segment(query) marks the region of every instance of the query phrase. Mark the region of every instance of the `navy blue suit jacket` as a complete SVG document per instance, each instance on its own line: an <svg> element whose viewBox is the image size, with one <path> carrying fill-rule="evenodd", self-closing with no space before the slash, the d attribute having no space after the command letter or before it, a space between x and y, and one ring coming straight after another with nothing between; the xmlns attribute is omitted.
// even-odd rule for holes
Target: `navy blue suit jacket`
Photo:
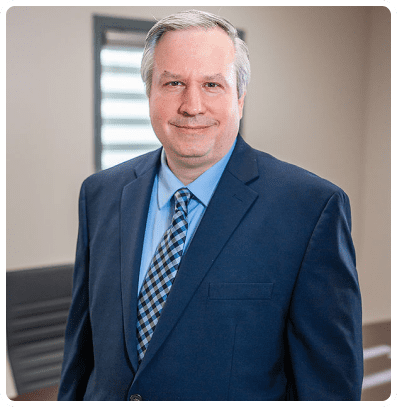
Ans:
<svg viewBox="0 0 397 407"><path fill-rule="evenodd" d="M160 160L160 149L91 176L82 184L79 207L80 224L74 278L73 299L67 324L64 360L58 400L127 400L136 393L146 400L360 400L363 367L362 352L361 302L351 232L351 221L348 197L340 188L306 171L251 148L238 135L238 142L194 237L181 262L178 273L143 361L138 367L136 330L137 288L145 226L153 182Z"/></svg>

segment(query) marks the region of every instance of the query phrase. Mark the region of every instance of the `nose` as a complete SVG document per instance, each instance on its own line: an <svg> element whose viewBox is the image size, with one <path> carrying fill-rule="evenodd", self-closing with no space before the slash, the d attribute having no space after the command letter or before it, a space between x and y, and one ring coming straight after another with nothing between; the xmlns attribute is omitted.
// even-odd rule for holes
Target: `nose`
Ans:
<svg viewBox="0 0 397 407"><path fill-rule="evenodd" d="M200 88L196 86L188 86L184 91L182 95L182 102L179 111L179 113L185 116L195 116L201 114L203 114L205 109L202 97L203 97L202 93Z"/></svg>

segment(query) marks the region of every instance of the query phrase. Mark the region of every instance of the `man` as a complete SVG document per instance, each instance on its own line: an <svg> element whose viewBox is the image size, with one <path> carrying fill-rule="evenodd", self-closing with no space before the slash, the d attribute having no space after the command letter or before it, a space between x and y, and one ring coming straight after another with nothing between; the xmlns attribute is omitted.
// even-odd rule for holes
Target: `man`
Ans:
<svg viewBox="0 0 397 407"><path fill-rule="evenodd" d="M74 280L73 299L66 331L65 352L59 396L62 400L360 400L362 372L361 304L350 225L349 199L338 187L304 170L282 162L247 145L238 134L249 75L248 51L231 24L213 14L191 11L177 14L159 21L148 34L142 65L142 76L146 84L152 125L164 148L89 177L82 185L79 210L80 221Z"/></svg>

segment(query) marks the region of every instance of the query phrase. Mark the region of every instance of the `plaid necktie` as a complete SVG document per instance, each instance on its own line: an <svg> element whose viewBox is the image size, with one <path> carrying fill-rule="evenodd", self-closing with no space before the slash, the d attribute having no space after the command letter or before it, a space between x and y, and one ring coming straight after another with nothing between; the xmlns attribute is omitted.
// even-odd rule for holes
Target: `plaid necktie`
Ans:
<svg viewBox="0 0 397 407"><path fill-rule="evenodd" d="M142 287L138 300L138 318L137 322L138 354L139 362L143 359L145 353L156 326L166 299L176 275L182 255L188 227L187 216L187 208L191 195L190 191L186 188L181 188L174 194L175 202L175 212L172 219L171 225L164 235L157 248Z"/></svg>

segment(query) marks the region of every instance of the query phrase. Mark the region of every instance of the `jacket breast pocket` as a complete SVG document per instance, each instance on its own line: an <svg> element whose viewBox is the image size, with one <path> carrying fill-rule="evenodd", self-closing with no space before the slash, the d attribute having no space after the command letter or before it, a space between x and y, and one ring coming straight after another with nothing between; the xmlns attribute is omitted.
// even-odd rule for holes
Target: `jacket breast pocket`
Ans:
<svg viewBox="0 0 397 407"><path fill-rule="evenodd" d="M210 283L209 286L208 298L211 300L262 300L271 299L273 288L273 283Z"/></svg>

